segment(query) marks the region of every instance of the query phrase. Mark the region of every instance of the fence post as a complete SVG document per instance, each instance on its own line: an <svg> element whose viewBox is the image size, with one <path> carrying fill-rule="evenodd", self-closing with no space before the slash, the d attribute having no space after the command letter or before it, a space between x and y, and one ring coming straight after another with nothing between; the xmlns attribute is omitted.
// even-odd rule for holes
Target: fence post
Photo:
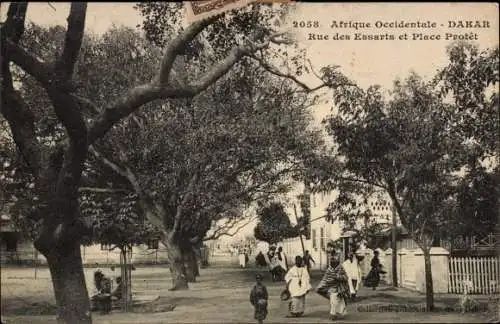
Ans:
<svg viewBox="0 0 500 324"><path fill-rule="evenodd" d="M431 262L431 266L432 272L434 293L447 293L450 278L449 271L449 251L441 247L432 247L430 250Z"/></svg>
<svg viewBox="0 0 500 324"><path fill-rule="evenodd" d="M386 284L391 285L392 285L392 250L393 249L389 248L384 252L385 256L385 268L386 274L384 275Z"/></svg>
<svg viewBox="0 0 500 324"><path fill-rule="evenodd" d="M424 293L426 292L425 269L425 260L423 250L419 248L419 249L414 250L414 258L413 260L414 264L413 271L416 291ZM431 267L433 275L433 278L435 278L434 273L434 269L432 261L432 254L431 257ZM435 287L434 290L435 292Z"/></svg>
<svg viewBox="0 0 500 324"><path fill-rule="evenodd" d="M407 254L407 250L405 248L401 248L398 252L399 258L399 263L398 261L399 266L398 271L399 271L398 275L398 279L399 287L405 287L406 275L404 267L405 255Z"/></svg>

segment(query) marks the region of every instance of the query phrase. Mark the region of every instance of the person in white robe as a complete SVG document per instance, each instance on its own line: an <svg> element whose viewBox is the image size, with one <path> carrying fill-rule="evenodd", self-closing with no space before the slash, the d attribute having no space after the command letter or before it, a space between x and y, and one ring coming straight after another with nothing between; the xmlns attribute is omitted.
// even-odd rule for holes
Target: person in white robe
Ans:
<svg viewBox="0 0 500 324"><path fill-rule="evenodd" d="M242 249L240 249L238 257L239 261L239 265L241 268L245 268L246 264L246 258L245 251Z"/></svg>
<svg viewBox="0 0 500 324"><path fill-rule="evenodd" d="M356 256L353 252L350 252L347 259L344 261L342 265L344 269L348 276L348 281L351 299L355 299L355 298L360 286L362 278L361 269L358 260Z"/></svg>
<svg viewBox="0 0 500 324"><path fill-rule="evenodd" d="M290 294L291 300L289 304L289 309L290 317L297 317L302 316L305 310L305 300L306 294L311 290L310 278L309 273L303 263L302 256L296 256L295 261L295 266L291 267L285 276L285 281L287 285L287 288Z"/></svg>

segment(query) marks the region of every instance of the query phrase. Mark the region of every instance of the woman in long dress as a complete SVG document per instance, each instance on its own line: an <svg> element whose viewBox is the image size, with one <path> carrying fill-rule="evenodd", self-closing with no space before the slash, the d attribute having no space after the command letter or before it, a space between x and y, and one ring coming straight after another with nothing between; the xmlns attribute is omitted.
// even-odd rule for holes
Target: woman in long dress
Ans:
<svg viewBox="0 0 500 324"><path fill-rule="evenodd" d="M330 301L330 311L331 319L335 320L339 318L343 318L347 313L346 308L346 302L350 295L350 292L348 282L348 277L336 254L330 256L330 263L322 279L316 288L316 292Z"/></svg>
<svg viewBox="0 0 500 324"><path fill-rule="evenodd" d="M366 276L364 284L365 287L372 287L374 291L378 286L380 282L380 275L381 273L385 273L385 271L382 271L382 266L379 260L378 255L379 257L379 252L375 250L374 252L374 256L371 261L371 269L367 276Z"/></svg>
<svg viewBox="0 0 500 324"><path fill-rule="evenodd" d="M285 281L289 292L291 297L291 302L290 300L289 307L290 317L298 317L304 314L305 308L305 301L306 295L311 288L309 272L308 272L306 267L304 267L302 257L297 255L295 259L295 264L287 273L285 277Z"/></svg>

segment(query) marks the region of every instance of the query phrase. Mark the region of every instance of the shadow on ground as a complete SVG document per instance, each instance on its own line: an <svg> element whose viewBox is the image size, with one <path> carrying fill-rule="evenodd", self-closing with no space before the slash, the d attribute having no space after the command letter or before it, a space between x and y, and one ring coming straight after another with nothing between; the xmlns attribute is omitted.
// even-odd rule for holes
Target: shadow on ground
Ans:
<svg viewBox="0 0 500 324"><path fill-rule="evenodd" d="M294 323L329 323L329 301L313 292L307 296L306 316L301 319L285 319L288 310L287 303L279 301L279 294L285 286L283 282L272 282L268 269L260 268L239 269L233 265L219 266L201 269L201 275L195 283L190 284L190 290L170 292L171 278L167 267L144 267L132 272L133 292L140 296L156 296L155 300L127 313L116 311L109 315L104 316L94 313L94 323L184 323L188 322L205 323L232 323L253 322L253 310L249 302L249 294L257 273L262 274L270 296L269 316L265 323L289 322ZM55 310L49 273L41 270L38 279L26 280L9 279L9 270L2 269L2 316L9 316L8 323L53 323ZM370 312L358 311L358 306L406 304L417 304L425 302L425 296L404 290L387 287L381 287L375 291L370 289L362 288L356 301L348 304L349 319L344 322L376 322L380 323L401 322L412 322L413 316L418 316L417 322L485 322L477 314L413 313L399 314L388 312ZM458 297L436 296L436 305L443 303L457 304ZM316 286L323 275L320 271L312 271L312 286ZM29 277L23 270L10 273L23 277ZM86 275L91 279L93 269L86 269Z"/></svg>

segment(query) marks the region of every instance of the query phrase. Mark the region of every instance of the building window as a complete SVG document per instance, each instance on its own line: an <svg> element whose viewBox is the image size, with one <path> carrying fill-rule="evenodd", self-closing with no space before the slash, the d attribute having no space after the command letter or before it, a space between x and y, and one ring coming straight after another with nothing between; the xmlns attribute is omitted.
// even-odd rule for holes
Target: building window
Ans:
<svg viewBox="0 0 500 324"><path fill-rule="evenodd" d="M324 229L322 226L320 229L320 246L322 250L325 250L325 244Z"/></svg>
<svg viewBox="0 0 500 324"><path fill-rule="evenodd" d="M316 234L316 229L313 229L312 232L312 245L313 249L317 249Z"/></svg>

